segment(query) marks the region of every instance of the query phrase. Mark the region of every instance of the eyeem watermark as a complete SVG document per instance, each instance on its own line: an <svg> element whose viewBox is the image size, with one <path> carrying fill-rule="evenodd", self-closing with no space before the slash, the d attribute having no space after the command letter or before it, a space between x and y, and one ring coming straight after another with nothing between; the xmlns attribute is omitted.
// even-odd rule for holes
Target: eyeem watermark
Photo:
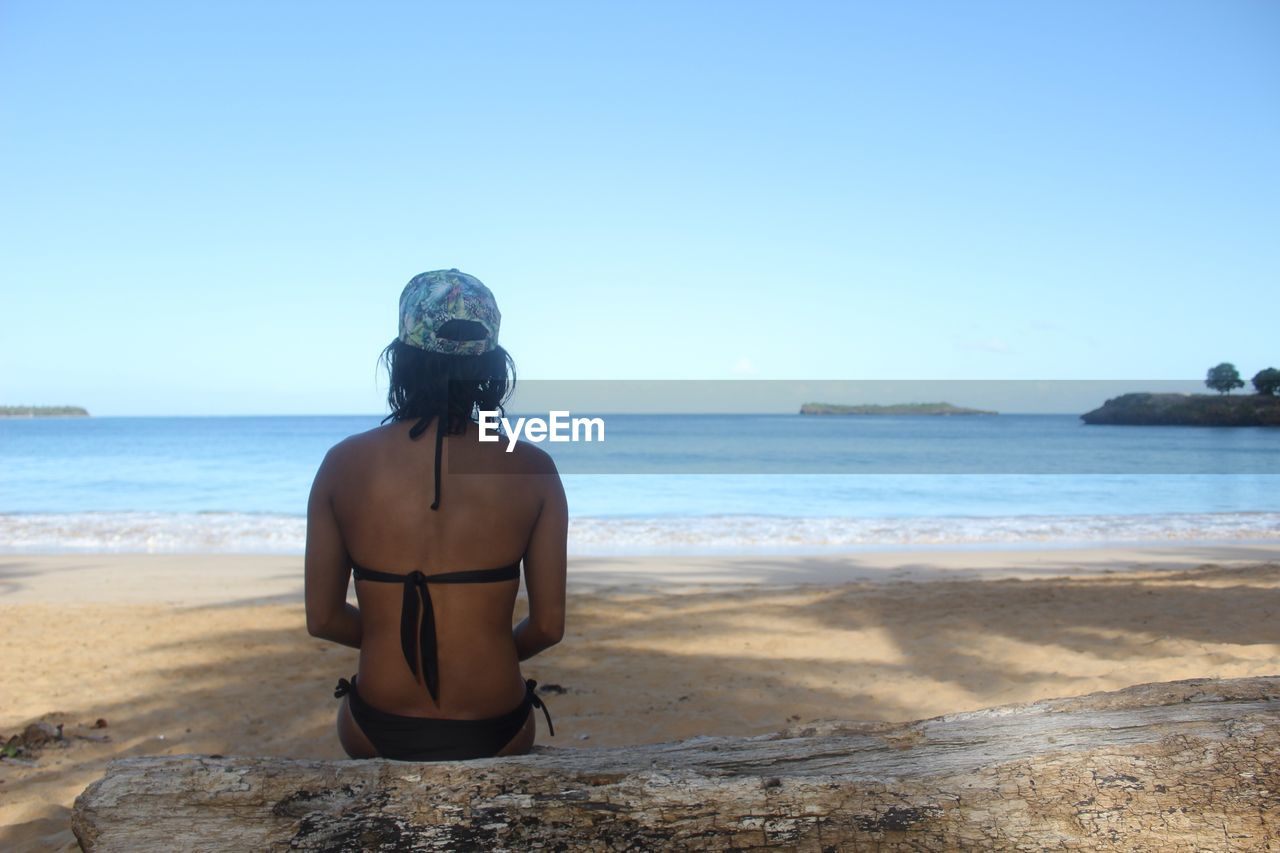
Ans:
<svg viewBox="0 0 1280 853"><path fill-rule="evenodd" d="M548 440L552 442L605 442L605 424L602 418L572 417L570 411L549 411L547 419L519 417L513 422L496 411L479 410L478 414L479 442L499 442L504 432L509 439L505 452L512 452L520 439L535 443Z"/></svg>

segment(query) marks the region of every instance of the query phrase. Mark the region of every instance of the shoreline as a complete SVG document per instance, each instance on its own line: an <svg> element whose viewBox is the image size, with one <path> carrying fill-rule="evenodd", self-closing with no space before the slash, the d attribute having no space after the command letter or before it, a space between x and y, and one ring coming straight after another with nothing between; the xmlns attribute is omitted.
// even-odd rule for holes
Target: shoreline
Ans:
<svg viewBox="0 0 1280 853"><path fill-rule="evenodd" d="M878 552L945 551L1029 551L1119 548L1280 545L1280 510L1225 510L1209 512L1148 512L1136 514L1012 514L897 516L756 515L727 512L711 515L635 516L576 516L570 519L569 552L571 559L636 558L836 557ZM306 517L265 512L193 512L102 511L77 513L0 513L0 556L130 554L185 556L301 556L305 548ZM1263 480L1242 487L1262 501Z"/></svg>

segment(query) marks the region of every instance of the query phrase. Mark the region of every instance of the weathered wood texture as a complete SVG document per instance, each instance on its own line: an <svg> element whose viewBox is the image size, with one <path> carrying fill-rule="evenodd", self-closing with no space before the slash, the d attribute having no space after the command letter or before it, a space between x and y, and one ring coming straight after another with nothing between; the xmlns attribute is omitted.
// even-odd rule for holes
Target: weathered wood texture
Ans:
<svg viewBox="0 0 1280 853"><path fill-rule="evenodd" d="M1139 850L1280 850L1280 688L1279 676L1230 680L1197 680L1141 685L1121 691L957 714L904 724L826 722L754 738L699 738L677 743L591 750L543 749L527 756L441 764L193 756L118 759L76 801L72 825L84 849L96 851L243 850L529 850L794 849L801 850L1112 849Z"/></svg>

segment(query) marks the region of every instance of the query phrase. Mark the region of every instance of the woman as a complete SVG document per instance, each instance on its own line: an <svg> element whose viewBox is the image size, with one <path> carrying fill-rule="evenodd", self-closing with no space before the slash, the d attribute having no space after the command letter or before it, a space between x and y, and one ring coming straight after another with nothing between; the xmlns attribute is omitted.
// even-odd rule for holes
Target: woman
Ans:
<svg viewBox="0 0 1280 853"><path fill-rule="evenodd" d="M399 335L382 354L390 372L390 413L382 426L340 442L328 452L316 476L309 501L305 565L307 631L315 636L360 649L357 675L339 681L338 737L351 758L381 757L411 761L448 760L526 753L535 739L534 707L545 709L518 664L560 641L564 628L567 508L560 479L551 458L530 443L479 442L474 412L501 410L514 382L512 359L497 343L500 314L489 290L478 280L455 269L423 273L410 281L401 295ZM522 560L528 597L529 616L511 628ZM348 576L354 572L358 608L347 603Z"/></svg>

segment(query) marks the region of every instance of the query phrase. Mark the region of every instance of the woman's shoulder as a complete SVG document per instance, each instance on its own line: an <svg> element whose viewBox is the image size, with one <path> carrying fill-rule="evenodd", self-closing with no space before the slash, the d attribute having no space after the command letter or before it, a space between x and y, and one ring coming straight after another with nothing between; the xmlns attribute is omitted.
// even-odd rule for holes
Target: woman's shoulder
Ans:
<svg viewBox="0 0 1280 853"><path fill-rule="evenodd" d="M556 475L557 470L551 455L530 442L517 440L513 442L506 434L496 435L485 435L473 424L469 424L465 434L465 440L476 459L483 459L483 467L491 472L526 475L533 474Z"/></svg>
<svg viewBox="0 0 1280 853"><path fill-rule="evenodd" d="M557 475L557 469L552 456L536 445L526 441L517 441L508 453L507 445L504 440L502 447L503 455L510 457L513 467L518 467L522 473Z"/></svg>
<svg viewBox="0 0 1280 853"><path fill-rule="evenodd" d="M347 436L331 446L326 453L321 467L329 467L343 465L355 460L366 458L380 447L386 445L391 432L399 425L392 423L378 426L365 431Z"/></svg>

